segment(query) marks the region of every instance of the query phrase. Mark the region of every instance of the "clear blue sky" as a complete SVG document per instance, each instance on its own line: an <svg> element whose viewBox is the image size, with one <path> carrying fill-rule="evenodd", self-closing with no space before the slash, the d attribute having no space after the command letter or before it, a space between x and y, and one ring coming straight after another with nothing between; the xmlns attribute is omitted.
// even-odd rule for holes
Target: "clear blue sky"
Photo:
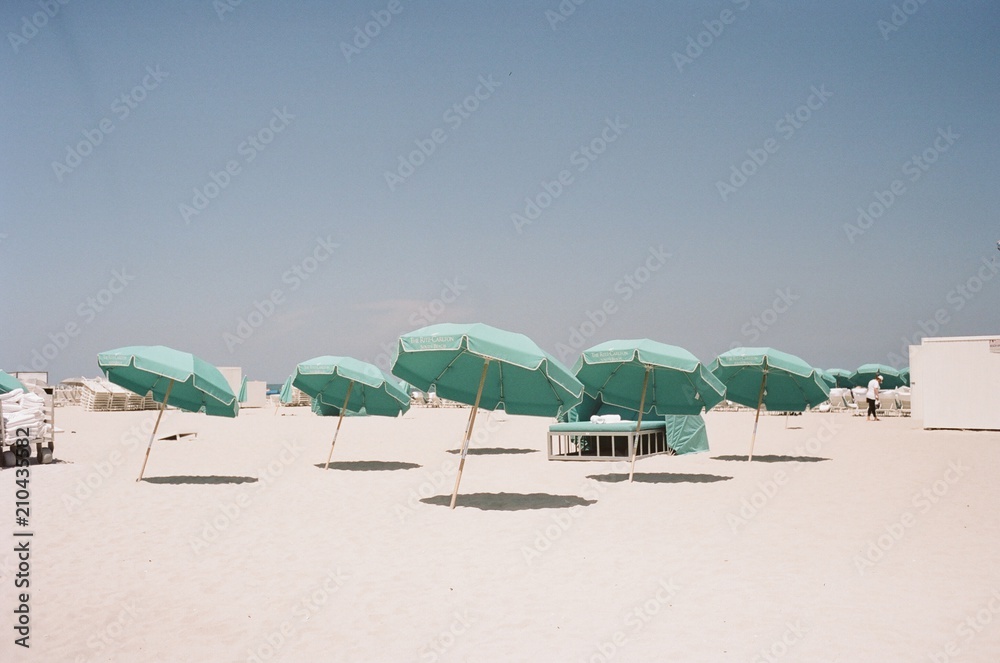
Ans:
<svg viewBox="0 0 1000 663"><path fill-rule="evenodd" d="M903 336L1000 334L997 176L1000 171L1000 5L990 1L656 2L589 0L562 17L559 2L364 2L192 0L164 3L11 0L0 5L3 128L0 137L0 257L5 265L0 366L8 371L44 367L54 379L99 373L95 353L123 345L164 343L219 364L242 366L251 379L282 380L305 358L332 353L376 361L400 334L430 322L480 321L526 334L570 364L579 349L613 338L647 337L686 348L706 362L735 345L767 345L798 355L817 366L852 368L866 362L897 363ZM858 225L859 207L875 213Z"/></svg>

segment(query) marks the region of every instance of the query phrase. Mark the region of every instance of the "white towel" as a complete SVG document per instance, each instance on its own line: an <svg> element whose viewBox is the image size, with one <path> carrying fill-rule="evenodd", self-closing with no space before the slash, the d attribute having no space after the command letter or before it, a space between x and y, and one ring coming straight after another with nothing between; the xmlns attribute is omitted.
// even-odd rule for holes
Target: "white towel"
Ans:
<svg viewBox="0 0 1000 663"><path fill-rule="evenodd" d="M621 416L616 414L610 414L608 415L595 415L591 416L590 421L593 423L601 424L612 423L616 423L621 421Z"/></svg>

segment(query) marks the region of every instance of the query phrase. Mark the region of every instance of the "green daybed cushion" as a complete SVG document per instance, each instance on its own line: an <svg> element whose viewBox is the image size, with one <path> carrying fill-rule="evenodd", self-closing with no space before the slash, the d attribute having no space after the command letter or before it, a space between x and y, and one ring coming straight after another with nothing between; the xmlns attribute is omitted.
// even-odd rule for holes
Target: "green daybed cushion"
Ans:
<svg viewBox="0 0 1000 663"><path fill-rule="evenodd" d="M586 434L591 433L626 433L636 430L636 421L625 421L601 424L584 421L582 422L569 422L552 424L549 428L549 432L565 432ZM651 421L642 421L640 430L649 430L666 429L666 421L655 419Z"/></svg>

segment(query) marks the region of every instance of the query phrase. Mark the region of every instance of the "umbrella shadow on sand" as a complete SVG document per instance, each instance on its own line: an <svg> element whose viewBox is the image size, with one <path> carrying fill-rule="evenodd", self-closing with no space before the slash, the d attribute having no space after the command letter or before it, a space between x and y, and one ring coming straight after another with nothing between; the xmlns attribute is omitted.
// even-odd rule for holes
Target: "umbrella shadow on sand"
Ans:
<svg viewBox="0 0 1000 663"><path fill-rule="evenodd" d="M221 476L217 475L203 476L198 476L185 475L181 476L148 477L141 480L143 482L157 484L234 484L255 483L259 478L246 476Z"/></svg>
<svg viewBox="0 0 1000 663"><path fill-rule="evenodd" d="M494 447L490 448L469 448L466 455L508 455L536 453L539 451L535 449L519 448L505 448ZM451 449L446 452L454 455L461 454L461 449Z"/></svg>
<svg viewBox="0 0 1000 663"><path fill-rule="evenodd" d="M476 493L472 494L458 494L456 506L469 507L489 511L512 511L563 508L569 508L594 504L597 500L589 500L573 495L555 495L544 493L521 494L515 493ZM451 495L437 495L419 500L427 504L449 507L451 502Z"/></svg>
<svg viewBox="0 0 1000 663"><path fill-rule="evenodd" d="M829 461L830 458L807 456L769 455L754 455L753 462L775 463L780 462L805 462L812 463ZM734 461L747 462L747 456L743 455L725 455L721 456L712 457L712 460Z"/></svg>
<svg viewBox="0 0 1000 663"><path fill-rule="evenodd" d="M415 463L391 461L339 461L330 463L329 470L366 471L391 471L417 469L423 466ZM314 466L321 469L325 468L325 463L319 463Z"/></svg>
<svg viewBox="0 0 1000 663"><path fill-rule="evenodd" d="M640 473L634 473L634 482L641 483L709 483L729 480L733 477L707 474L654 473ZM615 474L590 475L586 478L608 483L614 483L629 482L629 475L625 473L613 473Z"/></svg>

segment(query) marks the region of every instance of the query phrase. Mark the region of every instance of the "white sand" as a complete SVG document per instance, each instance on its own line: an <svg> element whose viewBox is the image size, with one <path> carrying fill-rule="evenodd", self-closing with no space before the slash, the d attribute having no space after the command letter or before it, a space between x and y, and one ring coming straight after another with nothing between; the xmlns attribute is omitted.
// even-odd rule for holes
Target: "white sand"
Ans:
<svg viewBox="0 0 1000 663"><path fill-rule="evenodd" d="M336 420L295 409L245 411L234 421L171 411L163 419L167 430L197 430L198 440L155 444L143 484L136 482L146 438L129 433L154 416L151 412L94 414L61 407L55 465L32 467L31 650L13 646L12 542L0 556L3 571L0 661L755 661L995 661L1000 650L999 481L1000 433L920 431L910 419L886 419L877 424L844 414L792 417L762 416L754 464L718 458L747 452L753 416L748 412L707 414L712 453L640 460L636 484L588 479L628 471L609 462L547 462L543 451L547 419L480 417L475 447L531 450L527 453L469 455L458 510L419 501L422 495L448 499L455 471L467 409L413 409L400 419L348 418L334 454L335 469L320 470ZM3 470L0 485L7 540L13 542L14 472Z"/></svg>

